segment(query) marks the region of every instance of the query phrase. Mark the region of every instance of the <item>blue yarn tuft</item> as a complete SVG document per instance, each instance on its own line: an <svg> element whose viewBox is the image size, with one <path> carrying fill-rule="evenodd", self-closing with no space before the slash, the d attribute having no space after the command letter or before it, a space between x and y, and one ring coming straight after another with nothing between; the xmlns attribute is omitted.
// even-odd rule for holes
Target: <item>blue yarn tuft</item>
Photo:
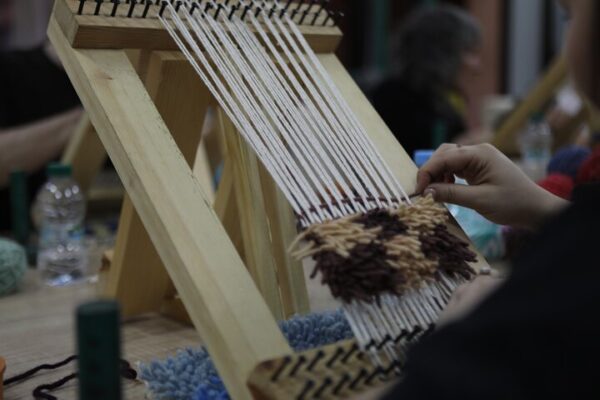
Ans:
<svg viewBox="0 0 600 400"><path fill-rule="evenodd" d="M180 350L175 356L162 361L156 361L140 366L140 376L147 384L155 399L196 400L226 400L230 399L224 386L207 352L204 348ZM341 311L328 312L294 317L279 324L284 335L292 348L296 351L302 351L333 343L353 337L351 329Z"/></svg>
<svg viewBox="0 0 600 400"><path fill-rule="evenodd" d="M557 151L549 163L547 170L547 174L558 173L563 174L575 178L580 167L584 161L588 158L591 153L590 149L580 146L572 146L564 147Z"/></svg>

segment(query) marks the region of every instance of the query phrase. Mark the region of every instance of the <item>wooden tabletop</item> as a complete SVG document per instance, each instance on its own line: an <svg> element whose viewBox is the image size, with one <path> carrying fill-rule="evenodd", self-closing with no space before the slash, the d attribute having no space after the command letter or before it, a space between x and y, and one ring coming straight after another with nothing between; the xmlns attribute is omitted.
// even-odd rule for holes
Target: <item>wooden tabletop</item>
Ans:
<svg viewBox="0 0 600 400"><path fill-rule="evenodd" d="M84 283L64 287L52 288L41 284L34 270L29 270L19 293L0 298L0 356L6 360L7 368L5 374L5 379L44 363L55 363L75 354L75 341L74 318L76 305L97 298L96 284ZM165 358L174 355L179 349L201 346L200 337L194 329L155 314L150 314L122 323L122 357L132 364ZM23 383L11 385L5 389L5 400L31 399L33 390L36 386L56 381L72 373L76 367L74 363L68 367L63 367L56 371L42 371ZM312 311L322 311L335 308L339 305L331 297L328 291L314 280L307 279L309 295ZM123 390L125 399L144 399L146 395L145 385L141 382L124 381ZM51 393L62 400L76 399L77 381L71 381L61 388ZM304 272L309 273L312 268L306 268Z"/></svg>
<svg viewBox="0 0 600 400"><path fill-rule="evenodd" d="M43 363L54 363L62 360L75 353L74 311L77 305L96 297L95 284L85 283L59 288L49 288L39 284L35 273L29 272L22 290L16 294L0 298L0 356L6 360L7 367L4 378L10 377ZM139 361L146 362L157 358L162 359L174 354L178 349L200 346L200 338L193 328L182 325L157 315L147 315L122 324L123 357L133 364ZM5 389L4 400L31 399L33 389L38 385L52 382L68 375L74 371L75 363L55 371L42 371L23 383L11 385ZM146 391L143 383L139 382L124 381L123 389L126 399L144 399ZM76 399L76 381L71 381L62 388L51 393L62 399Z"/></svg>
<svg viewBox="0 0 600 400"><path fill-rule="evenodd" d="M51 288L40 284L34 271L28 271L24 284L19 293L0 298L0 356L6 360L7 368L5 374L5 379L44 363L55 363L75 354L74 312L77 305L97 297L96 284L85 283L59 288ZM132 364L165 358L174 355L179 349L201 346L200 338L194 329L155 314L150 314L122 323L122 356ZM23 383L12 385L5 389L4 400L31 399L33 389L38 385L53 382L68 375L74 371L75 363L70 366L61 368L57 371L43 371ZM307 279L311 310L318 312L339 307L326 289L313 280ZM129 399L146 399L145 385L141 382L123 381L124 398ZM61 400L76 399L76 381L71 381L61 389L51 392ZM312 268L305 268L305 273L309 273ZM494 268L500 267L500 263L494 263Z"/></svg>

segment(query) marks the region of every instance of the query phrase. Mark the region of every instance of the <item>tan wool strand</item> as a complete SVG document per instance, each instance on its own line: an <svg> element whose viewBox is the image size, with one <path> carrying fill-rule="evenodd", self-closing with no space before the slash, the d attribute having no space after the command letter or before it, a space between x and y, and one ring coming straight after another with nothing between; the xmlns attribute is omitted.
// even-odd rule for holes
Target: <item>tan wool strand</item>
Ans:
<svg viewBox="0 0 600 400"><path fill-rule="evenodd" d="M433 232L434 228L448 221L448 211L430 197L421 197L412 205L402 205L396 209L387 210L388 214L396 219L407 228L405 232L386 238L379 237L383 227L377 226L366 229L361 220L365 214L357 214L309 226L303 233L299 235L290 248L293 256L297 259L314 256L329 251L334 252L345 258L350 257L350 251L358 244L378 243L384 246L386 253L386 263L392 268L400 271L405 279L405 283L398 288L399 292L420 287L426 282L435 278L438 266L438 260L426 257L421 248L421 236ZM305 241L307 245L299 249L300 243Z"/></svg>

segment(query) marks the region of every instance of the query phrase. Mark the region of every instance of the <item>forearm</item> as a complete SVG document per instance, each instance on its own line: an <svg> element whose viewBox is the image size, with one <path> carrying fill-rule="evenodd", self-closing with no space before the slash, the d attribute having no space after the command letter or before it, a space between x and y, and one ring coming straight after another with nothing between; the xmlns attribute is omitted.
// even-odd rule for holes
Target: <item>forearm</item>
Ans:
<svg viewBox="0 0 600 400"><path fill-rule="evenodd" d="M0 187L7 184L10 172L14 170L22 170L31 172L41 168L47 163L59 155L65 146L82 112L79 108L29 125L2 131L0 129Z"/></svg>
<svg viewBox="0 0 600 400"><path fill-rule="evenodd" d="M525 227L534 231L540 228L545 222L561 212L563 210L571 203L569 201L561 198L551 193L540 187L540 192L539 199L535 204L536 207L531 209L527 214L529 219Z"/></svg>

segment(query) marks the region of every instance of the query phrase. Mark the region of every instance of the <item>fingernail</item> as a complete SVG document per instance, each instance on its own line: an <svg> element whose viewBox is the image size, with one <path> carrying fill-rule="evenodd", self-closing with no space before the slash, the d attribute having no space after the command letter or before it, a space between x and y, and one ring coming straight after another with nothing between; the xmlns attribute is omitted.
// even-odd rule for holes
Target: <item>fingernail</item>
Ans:
<svg viewBox="0 0 600 400"><path fill-rule="evenodd" d="M435 193L436 193L434 188L426 188L423 193L425 197L426 196L433 196L431 197L435 198Z"/></svg>

